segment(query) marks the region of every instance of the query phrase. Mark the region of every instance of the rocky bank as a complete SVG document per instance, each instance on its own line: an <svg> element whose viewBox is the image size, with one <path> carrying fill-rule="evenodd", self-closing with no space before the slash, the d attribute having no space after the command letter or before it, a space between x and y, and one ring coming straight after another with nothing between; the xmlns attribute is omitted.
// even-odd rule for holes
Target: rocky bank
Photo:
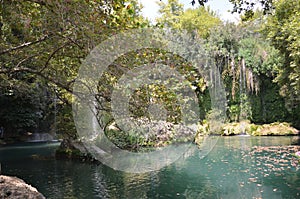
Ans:
<svg viewBox="0 0 300 199"><path fill-rule="evenodd" d="M32 186L27 184L22 180L16 177L12 177L8 176L0 175L0 198L3 199L45 199L45 198L42 194L38 192L36 188L32 187Z"/></svg>

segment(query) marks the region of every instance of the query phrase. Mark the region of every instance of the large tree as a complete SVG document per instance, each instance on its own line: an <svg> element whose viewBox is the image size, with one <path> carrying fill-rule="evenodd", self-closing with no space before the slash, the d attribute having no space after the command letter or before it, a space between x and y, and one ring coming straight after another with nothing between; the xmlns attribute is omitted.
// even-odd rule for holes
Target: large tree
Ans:
<svg viewBox="0 0 300 199"><path fill-rule="evenodd" d="M24 128L37 126L35 122L37 115L40 111L38 98L30 97L30 95L35 96L37 87L46 88L46 93L50 93L51 98L56 95L59 104L57 107L64 109L59 111L62 121L71 121L70 108L72 86L81 62L93 48L106 38L122 30L130 28L139 27L141 23L144 23L139 15L139 6L135 0L114 0L103 1L81 0L77 1L51 0L4 0L0 2L0 25L1 29L0 36L0 77L2 81L0 83L2 93L0 95L2 104L7 106L13 106L13 102L29 98L28 102L24 102L33 113L28 115L24 114L12 114L9 115L16 118L11 121L11 125L14 125L14 121L20 119L26 124ZM45 95L45 89L40 89L38 96ZM50 101L46 106L55 106ZM64 122L58 121L59 124Z"/></svg>
<svg viewBox="0 0 300 199"><path fill-rule="evenodd" d="M1 1L1 41L0 45L1 63L0 74L7 74L17 73L21 71L35 74L56 84L66 90L71 91L70 84L76 74L76 70L80 64L80 59L82 59L101 41L110 35L127 28L136 27L139 21L135 18L137 6L125 5L126 1L86 1L82 0L78 1L49 1L45 0L33 1L16 1Z"/></svg>

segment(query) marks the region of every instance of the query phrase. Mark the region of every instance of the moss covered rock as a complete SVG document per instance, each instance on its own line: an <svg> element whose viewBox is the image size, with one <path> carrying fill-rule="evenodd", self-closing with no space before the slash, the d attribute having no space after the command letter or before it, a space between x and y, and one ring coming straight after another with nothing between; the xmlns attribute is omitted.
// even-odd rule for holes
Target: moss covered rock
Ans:
<svg viewBox="0 0 300 199"><path fill-rule="evenodd" d="M259 124L251 124L250 121L244 120L246 121L228 123L224 124L220 129L219 132L215 132L215 134L224 135L224 136L241 135L265 136L275 136L294 135L298 135L300 131L293 127L288 123L284 122L281 123L277 122L269 124L257 125Z"/></svg>
<svg viewBox="0 0 300 199"><path fill-rule="evenodd" d="M93 162L96 161L89 152L86 148L83 143L77 140L65 139L64 139L59 147L56 152L56 158L61 159L68 159L79 160L85 162L85 161L89 162Z"/></svg>
<svg viewBox="0 0 300 199"><path fill-rule="evenodd" d="M273 135L277 136L290 135L297 135L299 134L299 130L289 125L291 124L284 122L283 123L275 122L275 123L259 125L251 124L249 131L250 134L256 136L262 136Z"/></svg>

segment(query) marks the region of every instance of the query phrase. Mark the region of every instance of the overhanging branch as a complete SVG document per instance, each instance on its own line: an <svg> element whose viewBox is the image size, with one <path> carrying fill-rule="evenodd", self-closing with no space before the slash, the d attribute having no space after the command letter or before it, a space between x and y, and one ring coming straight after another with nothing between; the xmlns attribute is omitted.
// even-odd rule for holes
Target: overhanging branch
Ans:
<svg viewBox="0 0 300 199"><path fill-rule="evenodd" d="M0 55L2 55L13 51L27 47L37 43L41 42L45 40L50 36L48 35L46 35L42 37L35 41L31 42L27 42L22 44L18 46L12 47L3 51L0 52Z"/></svg>
<svg viewBox="0 0 300 199"><path fill-rule="evenodd" d="M26 72L34 74L41 77L46 80L57 85L58 87L62 88L71 93L73 93L72 89L68 86L70 86L70 83L66 84L66 85L58 81L51 77L46 75L39 71L37 71L33 69L25 67L17 67L19 68L9 69L0 69L0 75L1 73L4 74L15 73L22 72Z"/></svg>

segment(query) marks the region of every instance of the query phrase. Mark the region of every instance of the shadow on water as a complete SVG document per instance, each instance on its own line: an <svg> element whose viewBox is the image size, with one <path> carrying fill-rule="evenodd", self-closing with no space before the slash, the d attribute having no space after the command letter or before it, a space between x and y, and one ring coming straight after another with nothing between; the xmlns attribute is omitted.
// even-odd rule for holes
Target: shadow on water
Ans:
<svg viewBox="0 0 300 199"><path fill-rule="evenodd" d="M221 137L217 144L209 154L203 158L200 150L196 149L174 163L157 171L140 174L134 174L116 171L101 164L97 165L64 160L57 160L53 158L54 152L58 144L30 144L0 148L0 158L3 174L18 176L34 186L48 198L116 198L132 199L155 198L189 198L193 199L202 198L299 198L300 190L300 173L299 166L292 155L300 147L292 144L299 143L299 139L295 137L241 137Z"/></svg>

